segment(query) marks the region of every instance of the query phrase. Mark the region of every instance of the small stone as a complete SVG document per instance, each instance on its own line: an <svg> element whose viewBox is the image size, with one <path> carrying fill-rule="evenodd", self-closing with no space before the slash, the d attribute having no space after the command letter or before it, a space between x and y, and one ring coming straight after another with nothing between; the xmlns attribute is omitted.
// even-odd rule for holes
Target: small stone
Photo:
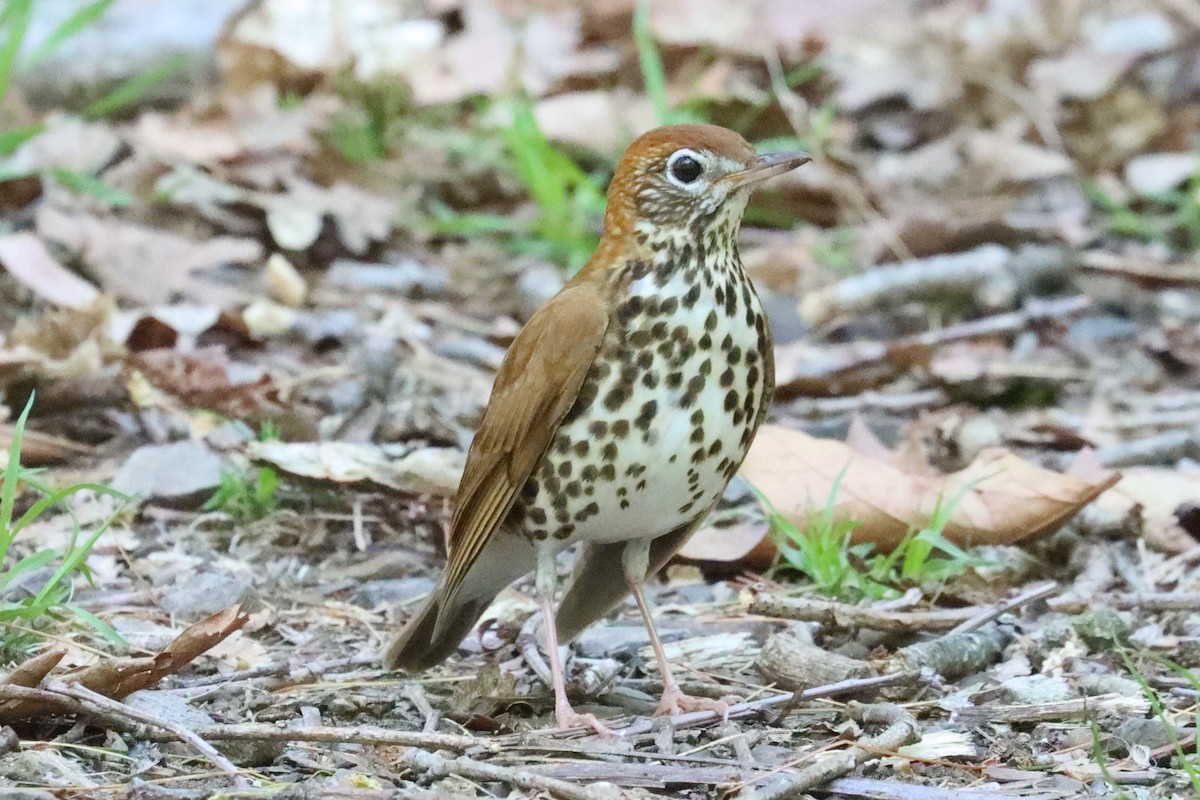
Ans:
<svg viewBox="0 0 1200 800"><path fill-rule="evenodd" d="M290 261L280 253L275 253L268 258L265 266L264 279L273 298L284 305L292 307L298 307L302 305L307 296L308 290L307 282Z"/></svg>
<svg viewBox="0 0 1200 800"><path fill-rule="evenodd" d="M11 783L41 786L83 788L93 787L97 784L89 778L77 763L52 750L24 750L5 754L0 759L0 777Z"/></svg>
<svg viewBox="0 0 1200 800"><path fill-rule="evenodd" d="M260 299L254 301L243 310L242 319L250 333L256 337L267 337L278 336L288 332L295 326L297 319L297 312L292 308L267 300Z"/></svg>
<svg viewBox="0 0 1200 800"><path fill-rule="evenodd" d="M1145 747L1151 750L1170 744L1179 738L1178 730L1160 718L1146 718L1129 719L1123 722L1114 729L1109 740L1109 749L1111 754L1121 757L1128 754L1131 747L1136 745Z"/></svg>
<svg viewBox="0 0 1200 800"><path fill-rule="evenodd" d="M1197 162L1195 154L1191 152L1177 152L1175 153L1147 153L1130 159L1126 166L1125 173L1126 182L1135 193L1142 196L1160 194L1177 188L1197 173Z"/></svg>
<svg viewBox="0 0 1200 800"><path fill-rule="evenodd" d="M1072 627L1090 648L1098 651L1126 641L1131 631L1130 623L1115 610L1101 606L1076 615L1072 620Z"/></svg>
<svg viewBox="0 0 1200 800"><path fill-rule="evenodd" d="M357 587L349 600L354 604L371 610L386 604L402 603L432 592L435 583L429 578L424 576L393 579L385 579L369 581Z"/></svg>
<svg viewBox="0 0 1200 800"><path fill-rule="evenodd" d="M166 721L178 724L186 728L201 727L215 723L213 718L203 711L194 707L181 696L170 692L153 690L140 690L128 695L123 701L126 705Z"/></svg>
<svg viewBox="0 0 1200 800"><path fill-rule="evenodd" d="M211 614L241 602L246 596L252 582L250 575L237 575L221 572L203 572L182 580L167 590L161 598L160 605L167 612L181 617L190 618Z"/></svg>
<svg viewBox="0 0 1200 800"><path fill-rule="evenodd" d="M1076 684L1082 695L1093 696L1114 693L1127 697L1143 697L1144 693L1140 684L1131 679L1116 675L1102 675L1087 674L1077 677Z"/></svg>
<svg viewBox="0 0 1200 800"><path fill-rule="evenodd" d="M1038 704L1064 701L1072 698L1076 695L1065 679L1041 674L1035 674L1026 676L1015 677L1003 682L1003 688L1011 702L1018 704Z"/></svg>
<svg viewBox="0 0 1200 800"><path fill-rule="evenodd" d="M220 483L223 464L219 457L199 441L188 440L160 445L149 445L138 448L131 454L112 481L111 487L120 492L147 500L186 505L207 498Z"/></svg>

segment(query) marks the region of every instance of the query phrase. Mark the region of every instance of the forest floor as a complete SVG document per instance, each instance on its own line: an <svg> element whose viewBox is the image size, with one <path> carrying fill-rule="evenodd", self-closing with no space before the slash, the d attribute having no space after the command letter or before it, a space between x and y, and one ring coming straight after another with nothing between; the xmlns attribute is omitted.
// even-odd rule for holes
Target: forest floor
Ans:
<svg viewBox="0 0 1200 800"><path fill-rule="evenodd" d="M444 0L408 20L382 0L306 25L264 0L229 23L217 47L220 75L168 102L145 80L46 105L16 84L4 94L0 202L0 445L12 451L0 490L0 795L26 798L745 797L825 796L939 800L1198 797L1200 789L1200 222L1200 10L1191 2L766 2L540 3ZM686 691L737 700L728 713L649 718L662 685L632 601L571 645L571 695L621 733L613 739L555 730L531 580L510 587L450 661L418 677L381 672L377 652L438 579L455 485L498 364L520 325L586 259L598 238L606 181L621 150L641 129L685 120L735 127L762 150L805 148L815 161L769 184L748 209L740 251L772 317L779 385L771 420L710 523L650 588L660 628Z"/></svg>

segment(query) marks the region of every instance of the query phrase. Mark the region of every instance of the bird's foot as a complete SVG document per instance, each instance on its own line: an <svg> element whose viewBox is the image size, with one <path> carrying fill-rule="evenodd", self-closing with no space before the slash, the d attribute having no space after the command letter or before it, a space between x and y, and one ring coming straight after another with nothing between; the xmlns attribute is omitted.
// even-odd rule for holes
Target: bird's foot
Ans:
<svg viewBox="0 0 1200 800"><path fill-rule="evenodd" d="M668 715L674 716L681 713L703 711L709 711L725 717L731 705L737 702L737 698L728 696L718 699L694 696L684 693L677 684L672 683L665 685L659 704L654 713L655 716Z"/></svg>
<svg viewBox="0 0 1200 800"><path fill-rule="evenodd" d="M582 727L589 728L596 734L602 737L613 737L617 735L613 730L601 722L591 713L578 713L569 705L563 705L556 705L555 714L557 727L562 730Z"/></svg>

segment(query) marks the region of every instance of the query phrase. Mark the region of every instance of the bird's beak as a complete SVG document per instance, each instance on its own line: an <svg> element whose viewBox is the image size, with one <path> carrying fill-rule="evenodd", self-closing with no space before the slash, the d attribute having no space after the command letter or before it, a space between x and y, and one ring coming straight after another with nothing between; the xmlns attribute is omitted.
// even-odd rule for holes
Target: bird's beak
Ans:
<svg viewBox="0 0 1200 800"><path fill-rule="evenodd" d="M769 153L758 156L750 166L743 170L725 176L722 181L728 184L731 189L738 189L790 171L812 160L811 156L807 153L792 151Z"/></svg>

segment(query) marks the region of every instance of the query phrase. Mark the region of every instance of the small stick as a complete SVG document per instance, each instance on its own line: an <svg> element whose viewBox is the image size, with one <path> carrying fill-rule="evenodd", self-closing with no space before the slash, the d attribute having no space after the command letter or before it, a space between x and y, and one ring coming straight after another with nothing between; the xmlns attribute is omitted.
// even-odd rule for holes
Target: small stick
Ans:
<svg viewBox="0 0 1200 800"><path fill-rule="evenodd" d="M920 726L914 717L901 707L890 704L868 705L852 702L847 706L851 716L866 724L873 723L887 725L884 730L873 736L865 736L845 751L826 753L804 768L774 778L760 788L742 792L738 797L748 800L785 800L810 791L834 779L848 774L865 762L878 757L878 751L894 752L901 747L919 740L921 736Z"/></svg>
<svg viewBox="0 0 1200 800"><path fill-rule="evenodd" d="M978 613L949 631L948 635L967 633L982 627L1002 615L1034 601L1049 596L1059 587L1054 581L1048 581L1037 585L1013 598L989 608L984 608Z"/></svg>
<svg viewBox="0 0 1200 800"><path fill-rule="evenodd" d="M613 784L599 782L584 786L537 774L526 769L512 768L486 763L462 756L452 759L446 759L426 751L414 749L399 755L399 761L411 769L435 778L453 775L476 781L501 782L528 792L546 792L563 800L619 800L626 795Z"/></svg>
<svg viewBox="0 0 1200 800"><path fill-rule="evenodd" d="M929 669L949 680L976 672L994 663L1000 656L1013 635L1011 629L992 622L979 629L964 633L948 633L926 642L921 642L901 648L893 657L900 663L902 674L917 672L923 669Z"/></svg>
<svg viewBox="0 0 1200 800"><path fill-rule="evenodd" d="M973 727L987 723L1059 722L1078 719L1095 719L1105 716L1118 716L1123 719L1142 716L1150 710L1150 702L1143 697L1129 697L1114 693L1065 700L1033 704L968 707L960 708L952 714L951 720L967 727Z"/></svg>
<svg viewBox="0 0 1200 800"><path fill-rule="evenodd" d="M807 597L781 597L765 593L756 593L748 606L749 613L768 617L817 622L834 629L851 630L865 628L896 633L911 633L923 630L949 630L975 616L979 609L938 609L921 612L891 611Z"/></svg>
<svg viewBox="0 0 1200 800"><path fill-rule="evenodd" d="M1127 610L1138 609L1156 611L1193 611L1200 610L1200 593L1186 593L1160 592L1147 594L1125 593L1099 598L1081 598L1077 596L1065 596L1049 600L1050 609L1066 613L1080 613L1098 605L1104 605L1117 610Z"/></svg>
<svg viewBox="0 0 1200 800"><path fill-rule="evenodd" d="M46 688L31 688L12 685L0 685L0 698L23 701L30 704L37 704L43 707L56 708L66 713L89 715L101 720L117 729L126 730L131 727L130 722L145 725L168 732L172 738L182 741L224 772L241 776L241 771L223 755L217 751L195 732L172 722L133 708L80 685L69 685L55 680Z"/></svg>
<svg viewBox="0 0 1200 800"><path fill-rule="evenodd" d="M328 726L315 726L293 729L262 723L209 724L196 729L196 733L209 740L222 741L273 741L296 742L347 743L366 745L391 745L436 750L499 752L502 748L502 737L488 738L463 735L394 730L373 726L338 727Z"/></svg>
<svg viewBox="0 0 1200 800"><path fill-rule="evenodd" d="M361 655L350 657L313 662L299 667L289 663L271 663L229 675L216 674L186 680L179 682L179 688L190 688L217 684L224 685L257 678L286 676L289 685L315 681L318 676L331 671L352 667L369 665L378 663L378 655Z"/></svg>
<svg viewBox="0 0 1200 800"><path fill-rule="evenodd" d="M47 691L71 697L111 715L115 715L167 731L201 755L222 771L240 776L242 771L226 757L193 731L177 723L129 706L119 701L111 699L80 684L66 684L60 681L52 681L47 687Z"/></svg>
<svg viewBox="0 0 1200 800"><path fill-rule="evenodd" d="M773 707L799 701L846 694L906 683L916 678L917 673L895 673L890 675L850 679L807 689L800 692L777 694L751 702L737 704L729 707L726 714L727 720L748 716ZM699 711L676 715L669 720L675 729L699 726L722 721L722 716L712 711ZM619 736L628 737L652 731L656 725L654 720L642 719L614 732Z"/></svg>

